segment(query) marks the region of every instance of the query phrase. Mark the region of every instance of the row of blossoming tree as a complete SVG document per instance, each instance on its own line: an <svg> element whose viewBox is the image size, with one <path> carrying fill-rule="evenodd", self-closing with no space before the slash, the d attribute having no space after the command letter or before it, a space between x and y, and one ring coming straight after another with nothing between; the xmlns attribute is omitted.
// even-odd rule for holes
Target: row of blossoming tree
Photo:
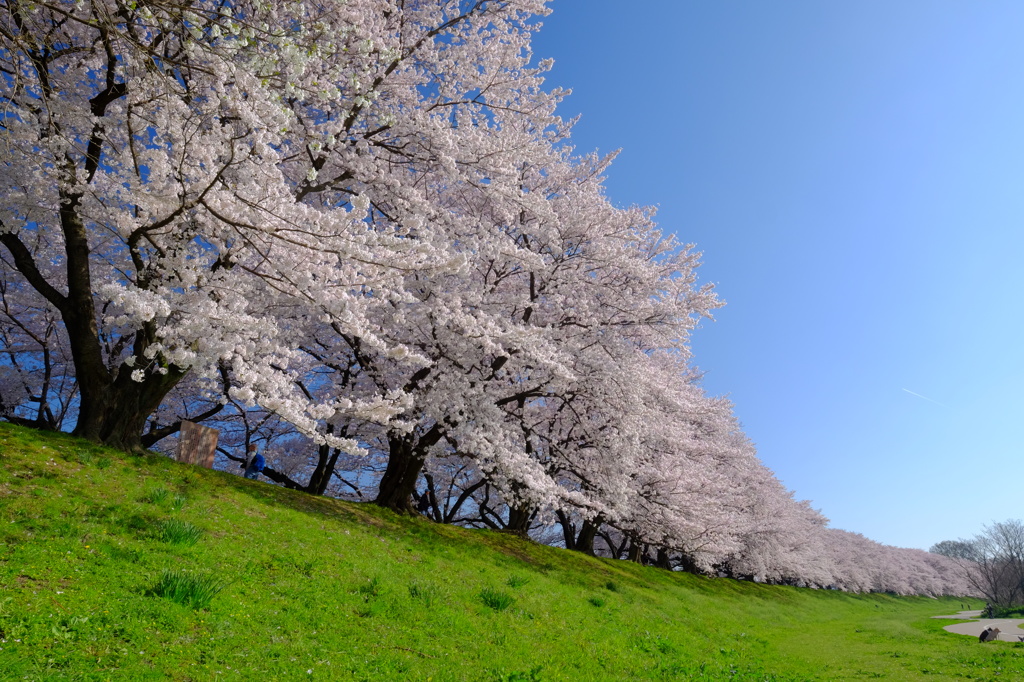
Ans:
<svg viewBox="0 0 1024 682"><path fill-rule="evenodd" d="M223 465L256 441L272 461L270 479L315 494L349 495L444 522L512 530L575 549L692 570L845 589L937 594L966 592L944 557L888 547L828 527L822 515L792 497L757 458L724 400L704 394L690 360L688 334L720 304L710 287L696 284L697 254L656 229L650 209L615 207L604 195L602 175L610 159L575 155L556 107L564 93L541 87L549 63L532 59L530 40L545 0L33 0L0 0L0 83L4 201L0 207L0 413L10 420L73 433L126 450L169 446L186 418L221 430Z"/></svg>

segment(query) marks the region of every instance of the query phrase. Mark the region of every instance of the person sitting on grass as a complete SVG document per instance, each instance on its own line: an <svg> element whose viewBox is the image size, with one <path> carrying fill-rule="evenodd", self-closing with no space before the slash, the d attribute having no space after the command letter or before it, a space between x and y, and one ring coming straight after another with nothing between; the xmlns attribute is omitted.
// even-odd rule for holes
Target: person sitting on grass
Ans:
<svg viewBox="0 0 1024 682"><path fill-rule="evenodd" d="M265 460L262 454L258 453L256 444L250 444L248 447L248 455L245 462L239 465L245 467L244 477L255 481L265 466Z"/></svg>

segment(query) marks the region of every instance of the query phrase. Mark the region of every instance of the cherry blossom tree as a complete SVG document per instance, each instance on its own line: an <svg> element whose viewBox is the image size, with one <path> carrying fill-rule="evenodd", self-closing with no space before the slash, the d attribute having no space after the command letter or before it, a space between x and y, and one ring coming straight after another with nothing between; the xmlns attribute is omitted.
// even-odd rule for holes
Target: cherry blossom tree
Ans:
<svg viewBox="0 0 1024 682"><path fill-rule="evenodd" d="M296 342L313 321L372 346L380 343L367 311L404 296L403 273L461 267L448 256L448 226L459 219L423 188L432 183L482 181L488 170L458 167L455 151L486 166L471 150L489 142L506 116L530 116L535 139L556 123L552 111L558 95L539 90L541 69L528 69L528 17L545 11L542 2L436 2L383 6L375 2L324 3L55 1L30 3L9 0L0 21L0 97L4 102L4 191L8 199L0 216L0 239L21 277L57 311L65 328L81 395L76 434L128 448L138 447L145 419L188 371L217 383L219 363L231 367L236 399L273 409L316 440L357 449L357 443L327 434L326 421L340 413L385 420L405 407L400 396L378 396L358 406L341 399L312 400L294 385L310 363Z"/></svg>
<svg viewBox="0 0 1024 682"><path fill-rule="evenodd" d="M593 158L576 159L550 146L528 169L519 160L501 174L493 168L486 187L506 189L482 194L469 187L454 210L471 222L469 229L451 234L451 243L468 264L459 274L409 274L404 285L414 298L397 303L376 320L380 336L426 360L419 368L354 338L345 338L346 349L382 392L409 396L414 404L388 427L388 468L381 482L377 503L408 512L421 470L430 461L453 457L470 457L490 483L528 519L537 508L567 496L573 503L600 507L597 494L585 503L583 490L564 487L563 468L553 462L570 441L578 446L586 441L580 425L597 423L594 407L606 399L604 388L629 383L628 366L616 366L616 355L628 359L651 335L684 348L690 329L718 303L708 287L695 286L696 256L656 231L646 210L613 208L603 196L601 172L605 164ZM621 457L616 448L589 444L591 467ZM618 406L604 404L607 414Z"/></svg>
<svg viewBox="0 0 1024 682"><path fill-rule="evenodd" d="M798 502L767 469L757 468L757 482L748 488L743 528L737 532L740 548L717 567L732 576L765 582L826 586L833 582L834 566L824 551L824 534L828 520L806 502Z"/></svg>

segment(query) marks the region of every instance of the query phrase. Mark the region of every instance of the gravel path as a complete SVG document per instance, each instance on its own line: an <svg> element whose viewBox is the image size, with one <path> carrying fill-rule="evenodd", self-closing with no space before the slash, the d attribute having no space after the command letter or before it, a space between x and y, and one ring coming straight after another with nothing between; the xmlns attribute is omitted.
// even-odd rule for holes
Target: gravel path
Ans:
<svg viewBox="0 0 1024 682"><path fill-rule="evenodd" d="M983 611L962 611L954 615L934 616L934 618L963 620L970 619L978 619L946 626L942 629L952 633L979 637L982 631L989 627L994 627L1000 629L999 640L1015 642L1024 640L1024 629L1019 628L1024 623L1024 619L979 619Z"/></svg>

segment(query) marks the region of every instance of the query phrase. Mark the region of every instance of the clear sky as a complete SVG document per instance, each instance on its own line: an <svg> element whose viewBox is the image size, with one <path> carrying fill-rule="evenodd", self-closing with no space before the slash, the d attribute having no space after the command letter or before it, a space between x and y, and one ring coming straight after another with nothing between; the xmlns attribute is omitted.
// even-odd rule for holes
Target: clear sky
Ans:
<svg viewBox="0 0 1024 682"><path fill-rule="evenodd" d="M926 548L940 540L971 536L990 522L1024 517L1022 441L1024 402L1024 1L860 0L855 2L724 0L556 0L533 44L536 56L556 59L548 84L574 89L561 108L563 118L583 114L573 134L578 152L623 150L608 174L608 193L616 205L657 204L660 227L703 251L702 280L713 282L727 305L697 332L692 345L709 393L728 395L761 458L800 499L808 499L837 526L895 546Z"/></svg>

